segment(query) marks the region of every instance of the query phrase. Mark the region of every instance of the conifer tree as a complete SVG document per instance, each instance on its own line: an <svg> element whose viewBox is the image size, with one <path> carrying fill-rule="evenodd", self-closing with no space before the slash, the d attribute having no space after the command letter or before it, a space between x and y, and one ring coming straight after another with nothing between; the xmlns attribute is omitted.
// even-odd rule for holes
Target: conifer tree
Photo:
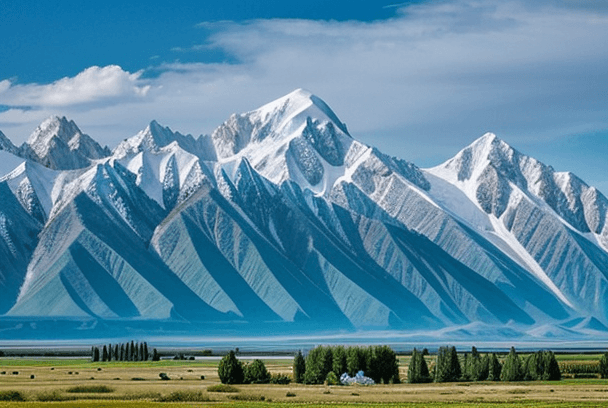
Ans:
<svg viewBox="0 0 608 408"><path fill-rule="evenodd" d="M503 381L521 381L524 376L524 372L522 368L521 360L517 354L514 347L511 347L510 353L506 358L501 371L500 379Z"/></svg>
<svg viewBox="0 0 608 408"><path fill-rule="evenodd" d="M487 373L483 366L484 364L480 355L475 346L473 346L470 355L465 355L466 359L464 366L464 373L463 378L470 381L479 381L487 379Z"/></svg>
<svg viewBox="0 0 608 408"><path fill-rule="evenodd" d="M561 380L561 373L557 362L554 355L551 351L539 351L529 355L525 360L523 378L530 381L539 380Z"/></svg>
<svg viewBox="0 0 608 408"><path fill-rule="evenodd" d="M461 378L462 372L456 349L453 345L452 347L440 347L438 351L437 360L435 370L435 382L453 382L457 381Z"/></svg>
<svg viewBox="0 0 608 408"><path fill-rule="evenodd" d="M332 369L332 352L330 347L319 346L312 349L308 354L305 365L306 369L304 376L304 383L309 384L322 384L325 380L327 375Z"/></svg>
<svg viewBox="0 0 608 408"><path fill-rule="evenodd" d="M244 372L242 363L235 357L235 352L231 350L228 355L224 356L220 362L218 366L218 374L222 383L227 384L242 384L244 381Z"/></svg>
<svg viewBox="0 0 608 408"><path fill-rule="evenodd" d="M120 347L120 361L125 361L126 359L126 352L125 345L123 342Z"/></svg>
<svg viewBox="0 0 608 408"><path fill-rule="evenodd" d="M490 360L491 356L489 354L485 354L482 358L481 356L480 359L479 373L476 381L484 381L488 379L489 373L489 368Z"/></svg>
<svg viewBox="0 0 608 408"><path fill-rule="evenodd" d="M136 361L134 360L135 354L135 347L133 339L130 343L129 352L129 361Z"/></svg>
<svg viewBox="0 0 608 408"><path fill-rule="evenodd" d="M373 367L371 372L374 377L371 377L378 383L383 382L384 384L395 383L400 383L399 374L399 366L397 356L393 350L388 346L384 345L382 346L376 346L373 351L374 357L371 359Z"/></svg>
<svg viewBox="0 0 608 408"><path fill-rule="evenodd" d="M365 372L365 376L373 379L377 383L381 383L381 373L379 367L379 362L376 353L377 348L370 346L365 349L365 364L367 369Z"/></svg>
<svg viewBox="0 0 608 408"><path fill-rule="evenodd" d="M120 361L120 355L119 348L119 344L115 344L114 349L114 353L115 359L116 361Z"/></svg>
<svg viewBox="0 0 608 408"><path fill-rule="evenodd" d="M304 375L306 370L305 360L300 349L294 358L293 367L293 371L294 381L297 383L302 383L304 379Z"/></svg>
<svg viewBox="0 0 608 408"><path fill-rule="evenodd" d="M463 359L462 370L462 380L465 381L469 381L472 379L471 374L471 364L468 353L464 353Z"/></svg>
<svg viewBox="0 0 608 408"><path fill-rule="evenodd" d="M98 347L92 347L92 361L94 362L98 362L100 359L100 352Z"/></svg>
<svg viewBox="0 0 608 408"><path fill-rule="evenodd" d="M425 383L430 381L430 377L428 367L424 358L423 354L419 352L414 348L408 369L408 383Z"/></svg>
<svg viewBox="0 0 608 408"><path fill-rule="evenodd" d="M144 342L143 345L143 349L144 361L148 361L149 357L148 348L147 342Z"/></svg>
<svg viewBox="0 0 608 408"><path fill-rule="evenodd" d="M553 352L549 351L544 351L544 358L545 362L544 364L545 368L545 372L544 377L546 377L546 380L552 381L561 380L561 371L558 363Z"/></svg>
<svg viewBox="0 0 608 408"><path fill-rule="evenodd" d="M492 353L488 358L488 372L487 381L500 381L501 377L502 366L495 353Z"/></svg>
<svg viewBox="0 0 608 408"><path fill-rule="evenodd" d="M333 348L333 356L332 371L338 376L340 376L348 370L347 365L347 354L346 350L344 346L338 346Z"/></svg>
<svg viewBox="0 0 608 408"><path fill-rule="evenodd" d="M360 347L349 347L347 350L347 366L348 372L350 376L354 376L357 372L361 370L365 372L367 371L366 360L366 355L364 350Z"/></svg>
<svg viewBox="0 0 608 408"><path fill-rule="evenodd" d="M108 361L108 353L106 345L104 345L102 351L102 361Z"/></svg>
<svg viewBox="0 0 608 408"><path fill-rule="evenodd" d="M152 361L160 361L160 356L156 348L153 349L152 357Z"/></svg>

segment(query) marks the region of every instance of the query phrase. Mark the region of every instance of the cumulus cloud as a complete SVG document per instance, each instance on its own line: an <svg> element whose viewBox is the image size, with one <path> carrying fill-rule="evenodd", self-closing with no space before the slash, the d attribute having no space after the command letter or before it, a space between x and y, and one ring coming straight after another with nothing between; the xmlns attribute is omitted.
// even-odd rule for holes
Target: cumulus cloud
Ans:
<svg viewBox="0 0 608 408"><path fill-rule="evenodd" d="M47 85L29 84L12 84L7 80L0 82L0 103L8 105L39 107L65 107L79 105L89 105L115 103L136 98L143 98L150 89L150 85L141 84L140 78L143 72L130 73L115 65L103 67L94 66L86 69L74 77L65 77Z"/></svg>

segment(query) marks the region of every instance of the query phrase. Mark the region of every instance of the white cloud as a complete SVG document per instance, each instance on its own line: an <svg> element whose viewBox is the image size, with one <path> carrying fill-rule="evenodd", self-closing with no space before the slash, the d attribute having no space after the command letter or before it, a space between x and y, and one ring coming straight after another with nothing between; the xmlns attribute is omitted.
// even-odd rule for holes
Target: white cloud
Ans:
<svg viewBox="0 0 608 408"><path fill-rule="evenodd" d="M143 80L140 72L128 73L118 67L90 68L73 78L65 78L48 85L12 85L6 90L6 81L0 82L0 104L35 107L72 117L84 130L111 146L138 131L153 118L182 132L209 133L232 113L250 110L301 86L323 97L347 125L354 136L399 156L424 164L437 163L488 130L533 154L549 140L558 140L570 134L608 129L608 48L603 46L608 38L608 14L588 8L559 7L550 1L536 2L485 0L463 0L448 2L430 2L402 8L396 18L375 22L288 20L281 19L203 24L214 33L189 51L220 49L237 64L173 63L159 66L160 75ZM33 129L38 123L16 122L18 114L0 113L0 129L13 124L15 133Z"/></svg>
<svg viewBox="0 0 608 408"><path fill-rule="evenodd" d="M15 106L44 107L66 107L78 105L94 105L100 103L111 103L122 102L126 99L141 98L145 96L149 90L150 85L141 84L140 77L143 72L130 73L115 65L103 67L89 67L74 77L65 77L47 85L29 84L24 85L12 84L7 80L0 82L0 103Z"/></svg>

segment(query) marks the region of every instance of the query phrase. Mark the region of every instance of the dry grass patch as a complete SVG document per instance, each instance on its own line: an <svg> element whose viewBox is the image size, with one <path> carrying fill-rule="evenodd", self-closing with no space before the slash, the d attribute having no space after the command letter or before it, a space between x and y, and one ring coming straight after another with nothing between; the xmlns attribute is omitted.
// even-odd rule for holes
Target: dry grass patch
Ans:
<svg viewBox="0 0 608 408"><path fill-rule="evenodd" d="M209 392L228 393L237 393L241 391L237 388L231 385L227 384L218 384L211 386L207 387L207 391Z"/></svg>
<svg viewBox="0 0 608 408"><path fill-rule="evenodd" d="M81 385L73 387L67 389L66 392L71 393L111 393L115 391L115 389L111 387L104 385Z"/></svg>

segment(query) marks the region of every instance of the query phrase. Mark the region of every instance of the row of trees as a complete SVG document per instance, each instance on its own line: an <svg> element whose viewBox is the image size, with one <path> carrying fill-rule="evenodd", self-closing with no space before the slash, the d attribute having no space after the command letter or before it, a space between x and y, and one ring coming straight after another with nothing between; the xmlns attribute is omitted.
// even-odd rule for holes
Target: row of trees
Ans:
<svg viewBox="0 0 608 408"><path fill-rule="evenodd" d="M305 359L301 352L298 352L294 359L293 373L295 382L309 384L323 384L328 378L339 378L341 374L346 373L353 376L359 371L363 371L367 377L371 378L377 383L399 383L399 369L397 356L393 350L387 346L354 347L334 346L318 346L310 351Z"/></svg>
<svg viewBox="0 0 608 408"><path fill-rule="evenodd" d="M131 342L105 345L101 347L93 346L91 350L91 358L93 362L102 361L147 361L151 359L153 361L160 361L160 356L155 348L150 355L147 342L140 342L129 341Z"/></svg>
<svg viewBox="0 0 608 408"><path fill-rule="evenodd" d="M251 364L244 364L236 358L234 351L230 351L229 354L223 357L218 366L218 374L222 383L227 384L262 384L266 383L287 384L292 380L289 377L281 374L271 375L267 370L263 361L256 359Z"/></svg>
<svg viewBox="0 0 608 408"><path fill-rule="evenodd" d="M529 355L523 361L512 346L502 365L495 353L486 354L482 357L474 346L469 354L465 353L461 363L455 347L439 347L436 362L431 372L422 353L414 349L408 370L408 382L412 383L470 381L513 381L556 380L561 379L561 373L554 354L550 351L539 351ZM608 368L608 355L606 362Z"/></svg>

